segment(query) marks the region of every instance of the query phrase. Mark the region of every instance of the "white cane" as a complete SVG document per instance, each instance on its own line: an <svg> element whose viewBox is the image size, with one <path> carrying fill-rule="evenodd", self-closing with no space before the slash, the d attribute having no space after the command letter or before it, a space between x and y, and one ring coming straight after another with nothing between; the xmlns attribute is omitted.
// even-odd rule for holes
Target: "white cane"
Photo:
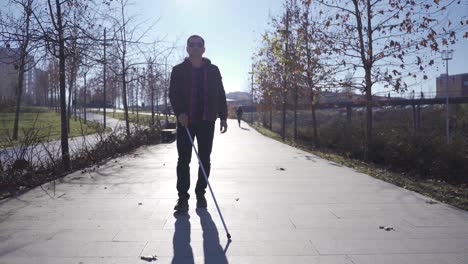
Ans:
<svg viewBox="0 0 468 264"><path fill-rule="evenodd" d="M222 223L226 232L228 240L231 240L231 236L230 233L229 233L226 225L221 212L218 205L217 201L213 192L203 165L200 158L197 150L195 146L189 130L187 127L185 127L186 131L191 143L194 150L197 156L199 164L201 168L207 184L211 193L212 196L218 212L222 221Z"/></svg>

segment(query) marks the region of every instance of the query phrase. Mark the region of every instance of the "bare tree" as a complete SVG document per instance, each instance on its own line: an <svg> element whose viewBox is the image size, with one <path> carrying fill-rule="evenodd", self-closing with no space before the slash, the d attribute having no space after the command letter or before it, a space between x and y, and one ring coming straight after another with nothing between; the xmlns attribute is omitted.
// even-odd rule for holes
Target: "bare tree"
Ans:
<svg viewBox="0 0 468 264"><path fill-rule="evenodd" d="M82 35L86 36L88 34L77 34L85 32L88 29L93 27L93 21L86 17L90 14L85 10L94 10L94 1L64 0L66 1L52 0L47 0L46 6L37 9L37 12L33 12L35 19L39 23L43 40L46 44L46 48L50 54L58 59L59 65L59 81L60 99L61 121L61 146L63 167L67 171L71 169L68 139L68 130L69 132L66 97L66 66L67 58L75 54L66 49L69 47L75 47L70 43L76 43L77 39ZM73 81L76 76L70 76ZM77 19L78 15L84 19Z"/></svg>
<svg viewBox="0 0 468 264"><path fill-rule="evenodd" d="M417 1L393 0L389 1L379 0L354 0L350 1L338 0L318 0L315 10L319 11L315 14L321 18L321 28L325 34L334 44L332 49L336 52L335 56L330 56L330 60L334 60L335 65L341 67L343 73L351 72L356 74L353 85L361 90L365 94L366 100L366 151L365 158L369 160L372 156L372 89L374 84L380 83L397 91L403 91L407 89L406 78L415 78L419 75L426 79L425 68L434 64L434 58L442 45L447 45L457 40L456 35L466 26L466 22L459 18L448 18L444 12L451 7L455 7L461 2L451 0ZM338 85L343 82L341 76L337 75L334 82Z"/></svg>
<svg viewBox="0 0 468 264"><path fill-rule="evenodd" d="M326 55L329 44L327 39L319 29L317 23L314 19L311 1L301 1L301 4L299 8L298 17L296 21L299 25L297 29L297 34L299 39L299 52L300 58L298 62L299 71L302 73L305 78L306 86L309 91L311 111L313 132L314 136L314 144L316 148L320 146L317 125L316 113L317 95L321 93L321 88L320 84L326 77L331 75L332 68L321 64L322 55Z"/></svg>
<svg viewBox="0 0 468 264"><path fill-rule="evenodd" d="M265 105L265 109L269 110L269 125L270 129L273 129L273 112L276 108L275 106L280 103L282 89L283 71L284 65L281 60L281 56L283 55L282 44L279 40L278 31L270 32L266 31L263 36L263 45L254 56L254 68L257 86L255 92L257 100Z"/></svg>
<svg viewBox="0 0 468 264"><path fill-rule="evenodd" d="M144 31L138 31L141 25L136 23L135 18L127 14L129 2L128 0L120 0L115 2L116 7L113 14L108 18L111 22L114 34L112 36L114 48L113 47L114 54L110 55L113 56L118 60L119 64L118 68L111 66L110 71L111 70L118 75L121 81L122 89L122 102L124 109L124 115L127 135L130 135L130 128L128 110L128 102L129 84L137 80L129 76L138 65L145 64L139 53L141 49L137 46L153 44L155 43L144 43L143 40L147 33L155 24L148 26L150 27L145 27Z"/></svg>

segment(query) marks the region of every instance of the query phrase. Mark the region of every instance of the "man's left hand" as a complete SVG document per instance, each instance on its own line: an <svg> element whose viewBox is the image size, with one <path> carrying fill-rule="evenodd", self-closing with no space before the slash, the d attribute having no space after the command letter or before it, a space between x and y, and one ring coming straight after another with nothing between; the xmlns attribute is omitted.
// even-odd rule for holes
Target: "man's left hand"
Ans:
<svg viewBox="0 0 468 264"><path fill-rule="evenodd" d="M220 129L221 133L225 133L227 130L227 126L228 128L227 123L227 121L225 120L221 120L220 127Z"/></svg>

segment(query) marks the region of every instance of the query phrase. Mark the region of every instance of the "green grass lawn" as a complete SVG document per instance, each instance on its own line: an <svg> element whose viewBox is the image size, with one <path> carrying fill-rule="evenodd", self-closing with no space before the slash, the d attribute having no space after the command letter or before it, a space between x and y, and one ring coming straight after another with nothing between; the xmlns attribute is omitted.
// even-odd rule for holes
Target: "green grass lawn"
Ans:
<svg viewBox="0 0 468 264"><path fill-rule="evenodd" d="M151 115L149 114L142 114L140 111L138 119L140 125L144 125L148 127L151 122ZM112 117L117 119L124 120L124 113L122 112L116 112L114 115L111 111L111 113L108 112L107 115L108 117ZM136 124L137 122L137 117L136 112L132 113L129 110L129 121ZM169 122L175 122L175 117L170 115L168 116ZM165 120L165 115L159 115L159 120ZM102 112L92 111L91 112L99 114L102 114ZM155 123L158 116L158 115L155 114Z"/></svg>
<svg viewBox="0 0 468 264"><path fill-rule="evenodd" d="M15 114L14 112L4 112L0 113L0 147L7 147L16 145L24 139L25 132L31 131L32 130L37 131L37 138L41 141L51 141L60 139L61 135L61 124L60 113L57 113L46 108L34 107L29 107L24 109L20 114L19 125L19 140L15 141L12 141L13 130ZM102 126L97 123L88 121L86 125L80 122L80 118L74 121L73 115L70 122L69 138L83 135L94 134L100 129L102 130Z"/></svg>

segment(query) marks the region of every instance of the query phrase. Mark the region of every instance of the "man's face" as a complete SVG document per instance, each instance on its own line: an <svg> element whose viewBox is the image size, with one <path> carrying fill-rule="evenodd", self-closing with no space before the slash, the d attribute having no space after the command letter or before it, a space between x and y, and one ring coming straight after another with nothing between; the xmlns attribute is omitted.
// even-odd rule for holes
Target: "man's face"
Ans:
<svg viewBox="0 0 468 264"><path fill-rule="evenodd" d="M190 38L187 44L187 51L189 55L189 57L194 58L201 58L204 52L205 52L205 48L202 39L198 37L193 37L191 38Z"/></svg>

